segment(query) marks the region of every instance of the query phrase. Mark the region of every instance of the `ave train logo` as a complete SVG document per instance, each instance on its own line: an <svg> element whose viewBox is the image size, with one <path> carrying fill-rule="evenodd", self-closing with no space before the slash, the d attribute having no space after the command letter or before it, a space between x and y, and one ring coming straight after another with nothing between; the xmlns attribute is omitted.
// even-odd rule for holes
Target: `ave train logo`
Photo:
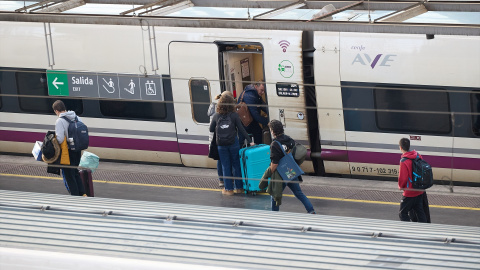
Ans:
<svg viewBox="0 0 480 270"><path fill-rule="evenodd" d="M376 64L381 63L377 66L383 66L388 67L392 66L388 63L395 61L394 57L398 56L397 55L389 54L385 55L381 54L377 54L377 55L373 57L366 53L360 54L362 53L358 53L355 57L352 63L352 65L358 63L362 65L369 65L373 69L378 65Z"/></svg>

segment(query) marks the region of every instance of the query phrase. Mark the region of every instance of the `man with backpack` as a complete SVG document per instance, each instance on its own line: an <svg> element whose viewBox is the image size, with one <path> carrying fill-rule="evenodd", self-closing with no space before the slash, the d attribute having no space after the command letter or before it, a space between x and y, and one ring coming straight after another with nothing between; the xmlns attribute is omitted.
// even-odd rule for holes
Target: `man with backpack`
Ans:
<svg viewBox="0 0 480 270"><path fill-rule="evenodd" d="M58 142L61 146L63 155L67 151L70 162L70 166L63 168L64 175L71 195L82 196L86 196L84 187L77 168L79 165L81 157L81 150L85 149L84 146L78 146L81 145L85 145L85 139L83 139L79 142L74 141L74 137L79 137L74 134L68 134L70 129L72 132L71 123L74 125L81 121L76 115L75 111L67 111L65 105L61 100L58 100L53 103L52 107L55 113L59 117L56 121L55 126L55 134ZM86 135L87 139L86 143L88 147L88 131ZM83 126L83 123L79 123Z"/></svg>
<svg viewBox="0 0 480 270"><path fill-rule="evenodd" d="M402 138L399 142L399 147L402 153L400 164L398 183L399 189L403 190L403 196L400 204L399 217L401 221L410 221L409 212L413 210L416 215L416 221L426 223L427 219L424 209L424 191L414 190L413 182L413 162L417 157L422 158L415 150L410 151L410 140L406 138Z"/></svg>

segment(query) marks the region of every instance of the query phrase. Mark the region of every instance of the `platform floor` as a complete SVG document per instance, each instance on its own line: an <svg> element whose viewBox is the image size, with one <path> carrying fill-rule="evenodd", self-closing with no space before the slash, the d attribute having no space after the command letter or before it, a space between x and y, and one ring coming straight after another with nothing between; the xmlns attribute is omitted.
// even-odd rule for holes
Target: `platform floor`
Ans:
<svg viewBox="0 0 480 270"><path fill-rule="evenodd" d="M99 169L93 174L96 196L100 197L111 198L217 206L263 210L270 211L270 196L261 193L256 196L240 194L230 197L222 196L219 188L215 170L174 166L145 165L109 162L101 162ZM397 188L396 182L327 177L305 176L302 189L312 202L318 214L352 217L360 217L389 220L398 220L398 209L401 193ZM428 190L431 213L433 223L472 226L480 226L480 187L453 186L453 194L448 186L436 185ZM56 175L46 173L45 163L33 161L33 157L0 155L0 189L61 194L67 194L61 178ZM290 192L287 187L281 208L281 212L305 212L303 206Z"/></svg>

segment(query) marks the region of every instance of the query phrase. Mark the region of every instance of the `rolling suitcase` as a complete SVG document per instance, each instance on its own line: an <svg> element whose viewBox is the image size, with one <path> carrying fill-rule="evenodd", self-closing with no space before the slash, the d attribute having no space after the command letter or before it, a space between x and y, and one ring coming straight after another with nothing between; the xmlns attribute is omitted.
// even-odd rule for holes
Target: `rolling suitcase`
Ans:
<svg viewBox="0 0 480 270"><path fill-rule="evenodd" d="M87 169L85 169L79 171L80 176L85 189L85 193L86 193L88 197L94 197L94 190L93 186L92 175L91 170Z"/></svg>
<svg viewBox="0 0 480 270"><path fill-rule="evenodd" d="M263 175L265 171L270 165L270 145L260 144L250 147L244 148L239 151L243 183L244 189L246 193L251 192L255 196L257 192L261 191L258 186L259 186L260 180Z"/></svg>

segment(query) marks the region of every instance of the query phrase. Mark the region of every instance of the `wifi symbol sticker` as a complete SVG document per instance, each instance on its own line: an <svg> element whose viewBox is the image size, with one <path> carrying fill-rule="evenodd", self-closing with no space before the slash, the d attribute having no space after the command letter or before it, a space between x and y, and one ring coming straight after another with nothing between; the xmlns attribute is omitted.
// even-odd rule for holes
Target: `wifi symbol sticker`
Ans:
<svg viewBox="0 0 480 270"><path fill-rule="evenodd" d="M283 52L287 52L286 51L290 44L287 40L282 40L278 43L283 50Z"/></svg>

